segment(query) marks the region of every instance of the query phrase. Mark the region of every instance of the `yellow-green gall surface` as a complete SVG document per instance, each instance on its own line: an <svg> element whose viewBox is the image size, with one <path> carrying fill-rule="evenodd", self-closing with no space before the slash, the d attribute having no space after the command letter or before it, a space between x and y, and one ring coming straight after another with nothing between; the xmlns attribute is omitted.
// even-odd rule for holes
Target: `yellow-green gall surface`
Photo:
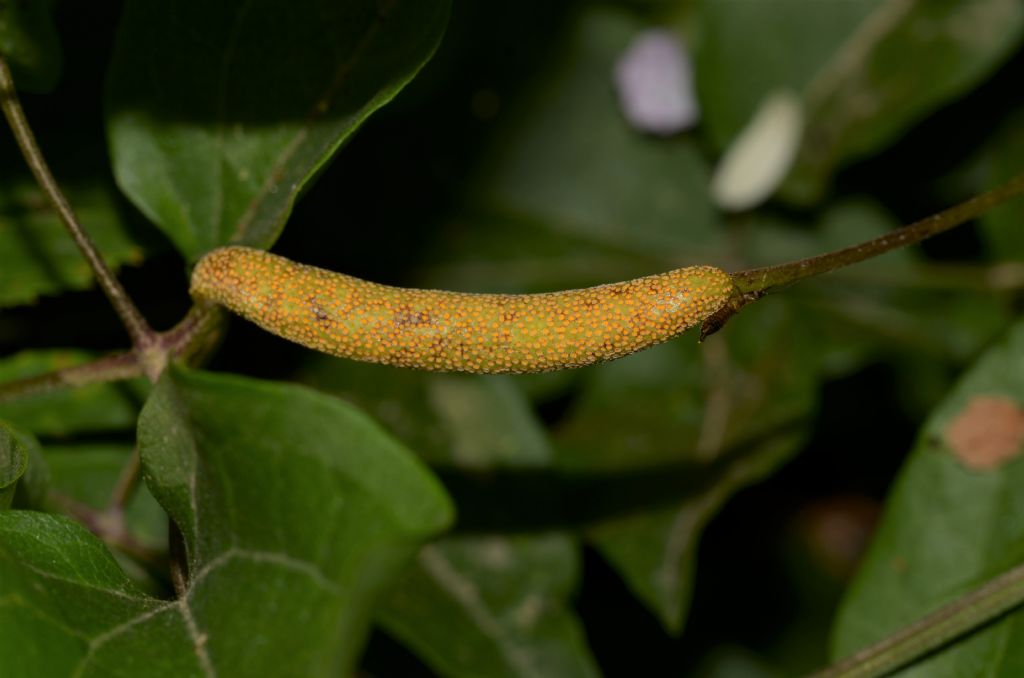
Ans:
<svg viewBox="0 0 1024 678"><path fill-rule="evenodd" d="M633 280L583 289L528 295L479 294L391 287L297 263L263 251L241 247L226 247L211 252L198 262L192 276L191 293L196 299L218 303L277 335L313 349L345 358L427 370L484 373L530 373L578 367L618 358L668 340L693 327L723 306L735 292L729 274L711 266L693 266Z"/></svg>

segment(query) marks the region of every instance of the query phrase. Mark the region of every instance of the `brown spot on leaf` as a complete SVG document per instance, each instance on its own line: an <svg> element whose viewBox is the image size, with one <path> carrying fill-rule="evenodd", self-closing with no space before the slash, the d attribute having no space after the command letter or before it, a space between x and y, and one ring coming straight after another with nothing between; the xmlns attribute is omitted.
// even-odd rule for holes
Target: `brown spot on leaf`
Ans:
<svg viewBox="0 0 1024 678"><path fill-rule="evenodd" d="M1005 396L982 395L972 398L964 409L950 421L945 430L946 441L956 458L967 468L980 471L996 469L1021 453L1024 440L1024 410L1013 400Z"/></svg>

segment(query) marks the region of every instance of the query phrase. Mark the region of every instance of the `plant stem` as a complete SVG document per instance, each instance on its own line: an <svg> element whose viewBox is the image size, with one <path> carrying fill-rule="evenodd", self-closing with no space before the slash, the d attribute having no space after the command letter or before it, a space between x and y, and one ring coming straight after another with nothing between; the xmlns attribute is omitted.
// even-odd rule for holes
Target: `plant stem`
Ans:
<svg viewBox="0 0 1024 678"><path fill-rule="evenodd" d="M142 464L138 446L136 445L124 466L111 493L111 497L107 508L107 512L122 514L135 491L141 478Z"/></svg>
<svg viewBox="0 0 1024 678"><path fill-rule="evenodd" d="M142 369L134 353L122 352L103 357L91 362L0 385L0 403L31 396L63 388L130 379L143 376Z"/></svg>
<svg viewBox="0 0 1024 678"><path fill-rule="evenodd" d="M186 552L183 536L172 518L168 518L169 573L172 585L179 600L187 595L189 575Z"/></svg>
<svg viewBox="0 0 1024 678"><path fill-rule="evenodd" d="M979 195L951 208L863 243L821 255L787 263L743 271L732 274L732 279L740 293L763 293L773 288L832 271L882 254L897 248L913 244L951 229L977 217L998 204L1024 193L1024 175L1020 175L993 189Z"/></svg>
<svg viewBox="0 0 1024 678"><path fill-rule="evenodd" d="M137 354L130 352L121 352L102 357L90 362L11 382L0 385L0 403L36 395L63 388L131 379L144 376L144 370ZM176 358L191 362L201 358L201 354L219 339L218 323L224 318L220 308L204 306L194 306L180 322L169 330L157 335L156 348L161 352Z"/></svg>
<svg viewBox="0 0 1024 678"><path fill-rule="evenodd" d="M953 640L977 629L1024 603L1024 563L995 578L951 603L906 626L877 643L867 647L815 674L811 678L868 678L885 675L923 657Z"/></svg>
<svg viewBox="0 0 1024 678"><path fill-rule="evenodd" d="M107 511L95 509L58 492L51 490L48 497L56 507L77 520L108 545L133 559L142 565L151 573L158 576L165 576L167 559L166 555L152 549L138 541L126 528L122 514L112 514Z"/></svg>
<svg viewBox="0 0 1024 678"><path fill-rule="evenodd" d="M101 287L115 309L126 329L136 351L143 352L155 345L157 336L136 307L125 290L107 267L97 249L82 227L52 174L40 150L20 104L9 68L5 60L0 55L0 104L27 164L80 251L92 269Z"/></svg>

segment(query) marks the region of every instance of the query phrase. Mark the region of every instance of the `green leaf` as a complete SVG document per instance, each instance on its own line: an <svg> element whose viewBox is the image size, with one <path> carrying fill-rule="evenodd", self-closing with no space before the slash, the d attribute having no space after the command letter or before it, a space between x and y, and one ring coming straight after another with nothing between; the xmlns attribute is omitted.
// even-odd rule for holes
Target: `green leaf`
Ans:
<svg viewBox="0 0 1024 678"><path fill-rule="evenodd" d="M310 353L295 379L348 400L373 416L430 464L479 471L503 468L525 468L546 466L552 458L550 442L513 378L500 376L440 375L407 370L383 369L378 366Z"/></svg>
<svg viewBox="0 0 1024 678"><path fill-rule="evenodd" d="M698 541L705 525L735 491L766 476L798 449L813 410L818 375L812 338L792 330L791 309L781 304L751 306L730 322L723 334L701 345L685 339L654 348L594 370L586 390L556 438L560 467L586 478L588 474L604 473L620 479L597 489L588 503L596 514L587 536L672 634L680 631L689 603Z"/></svg>
<svg viewBox="0 0 1024 678"><path fill-rule="evenodd" d="M871 360L900 351L897 367L913 363L918 378L922 369L964 365L1004 329L1013 317L1004 300L992 294L986 279L990 273L986 267L950 266L924 258L917 249L903 249L789 288L785 295L800 318L799 328L815 338L811 348L822 355L823 364L832 376L847 374ZM835 250L891 232L900 224L875 202L860 198L837 201L825 209L813 232L790 221L754 216L741 243L750 266L765 266ZM945 392L945 388L934 396L932 403ZM947 364L936 364L936 357Z"/></svg>
<svg viewBox="0 0 1024 678"><path fill-rule="evenodd" d="M747 123L765 96L778 89L802 90L840 49L860 24L886 4L885 0L846 0L842 2L815 3L804 0L704 0L698 3L697 19L699 32L694 48L699 100L702 108L702 124L718 148L724 148Z"/></svg>
<svg viewBox="0 0 1024 678"><path fill-rule="evenodd" d="M1006 322L1006 308L989 294L950 292L947 271L934 272L904 251L828 279L809 281L745 309L718 337L698 349L691 335L618 362L561 376L584 389L556 430L557 470L583 488L585 500L566 502L594 508L587 535L670 631L680 630L689 602L696 551L703 528L735 491L763 477L796 452L813 410L817 384L824 374L846 375L870 361L925 352L940 389L950 366L969 357ZM451 220L451 236L432 254L423 285L480 291L542 291L625 279L688 263L726 263L732 270L814 255L885 232L895 225L890 214L861 198L830 206L814 225L753 214L727 233L707 201L707 168L693 139L654 140L628 130L607 83L616 58L642 25L629 15L603 8L576 13L543 72L528 84L527 105L505 107L494 125L495 145L484 154L478 182L469 188L468 207ZM769 58L764 52L779 47L754 38L787 24L799 45L825 62L878 3L855 2L822 8L803 2L702 4L702 13L713 13L745 37L721 48L746 59L742 44L756 54L746 66L726 65L736 73L772 69L783 82L797 86L814 75L813 64ZM463 510L469 521L481 512ZM563 380L559 394L571 393Z"/></svg>
<svg viewBox="0 0 1024 678"><path fill-rule="evenodd" d="M451 509L444 491L416 459L357 410L335 399L299 387L277 385L229 376L174 370L160 382L139 418L140 445L147 484L175 521L183 535L191 579L188 601L196 628L209 637L203 649L214 666L227 674L334 675L340 667L350 667L361 647L375 599L411 556L420 542L443 529L451 519ZM255 646L248 639L255 634L268 642Z"/></svg>
<svg viewBox="0 0 1024 678"><path fill-rule="evenodd" d="M187 605L145 597L135 588L100 541L75 522L63 517L31 511L0 511L0 656L4 657L4 671L13 676L181 676L202 675L202 667L196 651L194 626L190 628L191 614Z"/></svg>
<svg viewBox="0 0 1024 678"><path fill-rule="evenodd" d="M96 512L99 520L107 520L109 514L100 513L109 507L113 491L132 452L133 445L113 443L77 443L66 445L48 445L41 455L45 459L50 479L51 492L38 507L57 513L71 513L69 504L74 505L76 510L90 509ZM131 539L132 548L147 554L148 561L142 562L117 550L113 554L120 566L136 585L146 593L160 597L167 595L170 584L163 567L168 541L168 522L167 515L144 484L140 483L133 491L123 513L124 525Z"/></svg>
<svg viewBox="0 0 1024 678"><path fill-rule="evenodd" d="M387 597L378 618L386 630L405 643L438 672L447 676L591 675L596 673L577 619L566 600L578 582L578 544L565 533L549 532L537 535L510 536L492 533L446 537L422 549L412 566ZM435 464L444 467L452 481L484 474L498 484L508 475L548 468L554 455L548 437L516 383L522 380L499 376L441 375L391 369L311 355L297 376L306 382L355 402ZM462 499L460 510L465 516L494 509L495 497L488 496L490 506ZM498 513L513 514L517 506L500 506Z"/></svg>
<svg viewBox="0 0 1024 678"><path fill-rule="evenodd" d="M113 443L78 443L66 445L47 445L43 453L51 478L52 487L66 497L95 509L104 509L109 503L112 491L132 451L132 445ZM139 485L125 509L125 521L130 532L144 545L153 549L165 549L167 542L167 516L144 484Z"/></svg>
<svg viewBox="0 0 1024 678"><path fill-rule="evenodd" d="M5 512L0 517L0 651L13 675L155 676L218 675L332 676L350 671L369 624L372 603L424 539L444 528L452 514L443 490L409 453L356 411L331 398L304 389L171 368L158 385L139 419L140 444L146 481L181 527L188 555L189 583L183 599L165 602L141 594L98 541L72 522L48 514Z"/></svg>
<svg viewBox="0 0 1024 678"><path fill-rule="evenodd" d="M1011 54L1024 36L1024 5L1014 0L986 0L926 2L899 1L881 3L805 89L808 124L803 144L787 187L790 196L803 201L817 200L824 191L832 173L846 161L878 151L932 111L970 90L985 78Z"/></svg>
<svg viewBox="0 0 1024 678"><path fill-rule="evenodd" d="M566 535L552 533L533 536L452 536L422 549L413 565L386 600L378 616L387 631L411 647L440 674L451 677L595 676L600 675L587 649L582 628L566 602L578 579L578 546Z"/></svg>
<svg viewBox="0 0 1024 678"><path fill-rule="evenodd" d="M89 288L95 283L92 271L39 189L19 176L0 190L0 307L30 303L44 295ZM114 268L126 263L136 264L142 261L143 251L130 234L116 207L109 188L101 184L70 184L65 189L71 204L107 263Z"/></svg>
<svg viewBox="0 0 1024 678"><path fill-rule="evenodd" d="M0 429L4 430L4 435L13 440L15 448L19 447L25 452L27 466L17 485L13 500L13 507L18 508L41 509L45 506L47 495L51 482L50 472L42 453L38 441L32 435L0 421Z"/></svg>
<svg viewBox="0 0 1024 678"><path fill-rule="evenodd" d="M884 517L858 574L850 587L835 623L832 653L836 659L877 640L1024 560L1024 499L1019 490L1024 479L1024 427L1024 369L1019 358L1024 350L1024 323L1018 322L1003 340L991 348L963 378L927 421L889 496ZM974 674L981 665L989 676L1015 676L1024 659L1023 614L1018 611L919 663L901 675L940 676Z"/></svg>
<svg viewBox="0 0 1024 678"><path fill-rule="evenodd" d="M18 90L34 92L48 92L56 86L61 72L61 48L53 18L53 0L9 0L0 4L0 51L8 61Z"/></svg>
<svg viewBox="0 0 1024 678"><path fill-rule="evenodd" d="M796 449L801 421L810 414L818 355L785 301L774 301L745 310L723 333L731 345L726 349L717 338L700 350L691 336L617 362L581 370L563 378L584 381L584 390L556 432L557 456L551 472L533 477L532 500L505 512L549 520L585 521L593 527L587 533L640 597L670 629L679 629L686 610L696 545L702 528L733 491L764 475ZM693 138L653 139L632 131L623 120L608 82L617 57L644 25L628 14L600 7L575 13L567 38L534 84L529 106L508 111L495 131L498 142L487 159L469 200L472 207L452 224L459 237L447 239L425 284L471 290L538 291L609 282L686 264L726 261L728 244L707 196L707 168ZM710 381L722 378L724 383L704 426ZM536 486L542 480L556 489L548 506ZM703 367L700 355L714 352L717 367ZM482 521L483 511L465 507L461 515ZM502 487L500 475L493 480L494 492Z"/></svg>
<svg viewBox="0 0 1024 678"><path fill-rule="evenodd" d="M517 230L540 226L558 235L563 250L566 239L583 238L594 247L664 260L701 261L703 252L696 248L715 238L718 221L706 194L707 170L694 141L683 139L651 139L632 130L622 118L609 81L616 60L642 26L627 14L602 8L581 12L560 52L553 55L541 81L534 84L536 98L508 113L495 147L490 150L488 164L480 169L480 185L474 199L491 223L477 225L478 229L500 226Z"/></svg>
<svg viewBox="0 0 1024 678"><path fill-rule="evenodd" d="M24 446L14 433L7 425L0 423L0 510L7 509L11 507L18 481L27 471L29 460L28 453Z"/></svg>
<svg viewBox="0 0 1024 678"><path fill-rule="evenodd" d="M21 398L0 403L0 417L36 435L67 436L77 433L122 431L133 428L148 386L140 381L117 383L95 384L36 393ZM0 361L0 384L41 375L87 362L91 355L81 351L56 349L51 350L25 351Z"/></svg>
<svg viewBox="0 0 1024 678"><path fill-rule="evenodd" d="M993 186L1020 174L1024 169L1021 159L1024 155L1024 109L1019 108L998 127L987 144L982 162L987 183ZM1011 260L1018 262L1024 258L1024 230L1020 227L1024 220L1024 200L1019 198L989 211L981 220L981 232L994 259L1001 262Z"/></svg>
<svg viewBox="0 0 1024 678"><path fill-rule="evenodd" d="M753 654L747 649L732 645L724 645L713 649L699 667L695 674L696 678L780 678L781 674L772 668L764 659Z"/></svg>
<svg viewBox="0 0 1024 678"><path fill-rule="evenodd" d="M192 260L211 249L230 242L268 248L280 233L297 196L371 113L392 99L433 54L445 27L449 0L402 0L382 4L376 0L339 3L326 0L257 0L240 7L235 3L169 0L134 0L127 5L110 74L108 98L108 132L117 182L133 202Z"/></svg>

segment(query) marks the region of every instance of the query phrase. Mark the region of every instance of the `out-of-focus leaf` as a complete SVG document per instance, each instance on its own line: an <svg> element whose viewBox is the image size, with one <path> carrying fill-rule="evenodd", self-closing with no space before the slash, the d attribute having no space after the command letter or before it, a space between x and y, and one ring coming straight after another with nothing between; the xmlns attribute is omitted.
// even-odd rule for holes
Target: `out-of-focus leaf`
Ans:
<svg viewBox="0 0 1024 678"><path fill-rule="evenodd" d="M714 649L701 664L696 673L697 678L779 678L780 674L775 670L763 659L754 655L749 651L737 646L721 646Z"/></svg>
<svg viewBox="0 0 1024 678"><path fill-rule="evenodd" d="M808 125L803 146L787 186L788 196L805 202L819 199L835 169L845 162L877 150L897 139L900 133L938 107L971 89L988 75L1020 44L1024 31L1024 6L1016 0L946 0L938 2L917 2L913 0L889 0L878 5L805 89Z"/></svg>
<svg viewBox="0 0 1024 678"><path fill-rule="evenodd" d="M699 99L704 113L702 125L718 148L724 148L750 119L759 104L769 92L781 89L801 90L839 51L844 43L864 20L885 4L886 0L849 0L821 3L802 0L701 0L695 16L697 39L695 47Z"/></svg>
<svg viewBox="0 0 1024 678"><path fill-rule="evenodd" d="M38 442L32 435L0 421L0 436L12 444L14 450L21 450L25 456L26 467L17 482L17 487L13 494L13 507L18 508L27 508L40 509L45 505L47 492L51 481L48 467L45 462ZM14 457L18 457L21 453L15 452ZM13 459L8 455L8 463ZM8 465L8 472L13 468Z"/></svg>
<svg viewBox="0 0 1024 678"><path fill-rule="evenodd" d="M1024 560L1024 497L1019 491L1024 475L1024 368L1019 358L1024 350L1024 323L1017 323L1005 338L986 352L929 418L887 501L885 515L864 563L849 590L836 621L832 652L836 658L849 654L967 592L989 578ZM946 676L973 674L982 666L990 676L1014 676L1024 660L1021 613L1016 612L908 669L899 675Z"/></svg>
<svg viewBox="0 0 1024 678"><path fill-rule="evenodd" d="M581 626L565 602L578 580L578 545L566 535L552 533L534 536L451 536L421 550L415 563L384 604L378 618L389 632L412 648L442 675L452 677L595 676L599 674L587 648Z"/></svg>
<svg viewBox="0 0 1024 678"><path fill-rule="evenodd" d="M565 603L578 581L578 544L566 534L550 532L536 535L478 534L443 538L424 548L387 598L377 618L389 632L416 651L432 667L445 676L593 675L596 671L575 615ZM500 484L504 473L540 472L549 466L553 456L550 442L513 378L499 376L439 375L392 369L312 355L298 375L301 380L357 403L432 462L446 469L449 474L482 475ZM468 503L459 507L465 515L485 510L512 517L522 506L484 506ZM518 501L530 503L529 487Z"/></svg>
<svg viewBox="0 0 1024 678"><path fill-rule="evenodd" d="M706 0L698 6L696 56L700 99L704 112L704 125L717 147L723 147L736 135L768 92L784 87L804 91L806 128L803 145L785 190L785 197L805 203L819 200L833 173L842 164L882 148L930 112L974 87L1005 59L1024 34L1024 8L1015 0L944 0L936 3L911 0L858 0L814 4L800 0Z"/></svg>
<svg viewBox="0 0 1024 678"><path fill-rule="evenodd" d="M800 321L796 327L815 338L811 348L822 355L822 366L832 376L844 375L880 355L905 352L898 363L916 362L918 369L937 368L944 371L969 360L1007 325L1011 317L1008 303L989 288L984 267L959 269L926 260L916 249L903 249L787 288L782 296L795 305ZM867 199L846 199L826 209L814 230L801 230L789 221L755 218L747 226L742 244L749 266L769 265L835 250L882 235L900 226L892 216Z"/></svg>
<svg viewBox="0 0 1024 678"><path fill-rule="evenodd" d="M473 199L491 220L515 218L510 227L538 225L557 234L564 245L565 238L583 238L593 246L681 264L707 260L693 245L715 239L718 223L706 193L707 171L694 143L684 139L654 140L632 130L620 115L609 82L616 58L640 29L638 22L622 14L606 10L590 10L581 15L563 52L552 57L550 69L536 86L536 97L525 106L509 113L500 135L501 142L490 153Z"/></svg>
<svg viewBox="0 0 1024 678"><path fill-rule="evenodd" d="M350 671L364 637L375 598L425 539L444 527L452 516L444 491L415 458L360 413L334 399L305 389L171 368L156 388L139 418L139 437L146 481L181 529L187 554L188 586L183 599L168 602L150 598L138 592L95 538L66 520L44 514L4 512L0 519L0 623L0 650L12 675L233 675L332 676Z"/></svg>
<svg viewBox="0 0 1024 678"><path fill-rule="evenodd" d="M95 281L91 270L65 229L37 187L20 180L0 190L0 308L33 302L40 296L90 287ZM102 185L78 186L72 184L64 188L78 216L107 263L114 268L126 263L139 263L144 255L142 249L130 235L116 208L108 188Z"/></svg>
<svg viewBox="0 0 1024 678"><path fill-rule="evenodd" d="M0 417L36 435L65 436L77 433L124 430L134 427L138 411L145 397L146 386L140 382L94 384L71 388L58 389L0 403ZM40 375L86 362L90 356L85 351L59 350L26 351L0 361L0 384Z"/></svg>
<svg viewBox="0 0 1024 678"><path fill-rule="evenodd" d="M438 375L406 370L383 369L378 366L311 354L295 377L302 382L349 400L372 415L429 463L478 471L500 468L538 467L546 465L551 459L550 443L513 379L500 376Z"/></svg>
<svg viewBox="0 0 1024 678"><path fill-rule="evenodd" d="M17 88L33 92L46 92L53 89L59 80L61 69L61 48L53 18L53 0L9 0L0 4L0 50L9 63Z"/></svg>
<svg viewBox="0 0 1024 678"><path fill-rule="evenodd" d="M703 527L734 491L765 476L796 450L813 410L818 365L807 336L791 332L793 321L788 305L752 306L730 322L723 334L699 346L685 338L596 369L579 405L572 412L557 436L560 466L581 475L613 472L621 479L591 497L590 508L597 515L586 535L618 570L635 593L673 633L681 628L689 601L697 546Z"/></svg>
<svg viewBox="0 0 1024 678"><path fill-rule="evenodd" d="M131 444L103 443L82 443L71 445L48 445L43 452L50 473L52 488L68 498L95 509L103 509L108 505L114 486L131 454L132 448ZM125 519L128 529L143 544L154 549L165 549L167 542L167 516L144 484L139 485L125 509ZM56 510L60 506L50 506Z"/></svg>
<svg viewBox="0 0 1024 678"><path fill-rule="evenodd" d="M12 503L18 482L25 473L29 464L28 452L14 433L8 426L0 423L0 510L8 509Z"/></svg>
<svg viewBox="0 0 1024 678"><path fill-rule="evenodd" d="M48 445L40 457L45 459L52 490L37 507L56 513L67 513L75 517L75 511L89 510L102 511L109 506L112 494L132 451L132 445L113 443L79 443L71 445ZM158 596L166 596L169 588L163 561L167 550L168 538L168 524L167 515L144 484L139 483L124 509L124 525L131 538L133 548L146 552L150 562L144 563L116 551L112 554L127 575L143 592Z"/></svg>
<svg viewBox="0 0 1024 678"><path fill-rule="evenodd" d="M447 24L448 0L400 0L383 4L375 0L350 2L259 0L241 5L193 0L137 0L127 3L111 73L108 101L108 128L116 178L128 197L192 260L213 248L230 242L268 248L278 236L297 196L371 113L394 97L431 56Z"/></svg>
<svg viewBox="0 0 1024 678"><path fill-rule="evenodd" d="M992 256L996 261L1009 262L1013 268L1006 272L1016 276L1017 281L1023 274L1019 263L1024 257L1024 199L1019 198L992 210L982 217L982 233L985 238ZM993 135L983 161L986 178L991 186L1024 173L1024 108L1011 115Z"/></svg>
<svg viewBox="0 0 1024 678"><path fill-rule="evenodd" d="M954 305L912 289L905 296L888 288L894 276L911 276L909 255L897 253L858 269L860 283L838 282L839 289L811 281L747 308L699 351L689 336L613 364L578 371L572 378L586 380L584 391L556 432L560 456L556 468L583 488L584 501L568 501L592 522L587 534L669 629L680 629L688 603L695 551L703 527L732 493L766 474L795 450L811 413L820 371L844 374L886 351L913 346L924 335L943 357L961 357L1003 318L997 309L965 339L958 325L940 333L916 323L922 307L935 318L958 309L987 307L968 295ZM443 264L430 269L426 284L463 289L533 291L598 283L640 275L681 263L728 261L738 248L746 258L737 268L810 256L879 234L896 225L882 210L864 203L852 203L827 211L818 230L788 220L769 230L762 218L744 225L730 244L707 203L707 171L687 140L656 141L631 132L616 111L606 80L617 53L638 28L631 18L605 10L583 12L564 51L538 80L528 110L508 112L495 133L501 140L454 231L460 236L437 257ZM852 29L853 3L843 3L829 33L819 25L808 39L826 57L844 35L837 28ZM625 185L638 200L624 201L619 191ZM911 312L900 306L908 298L917 300Z"/></svg>

